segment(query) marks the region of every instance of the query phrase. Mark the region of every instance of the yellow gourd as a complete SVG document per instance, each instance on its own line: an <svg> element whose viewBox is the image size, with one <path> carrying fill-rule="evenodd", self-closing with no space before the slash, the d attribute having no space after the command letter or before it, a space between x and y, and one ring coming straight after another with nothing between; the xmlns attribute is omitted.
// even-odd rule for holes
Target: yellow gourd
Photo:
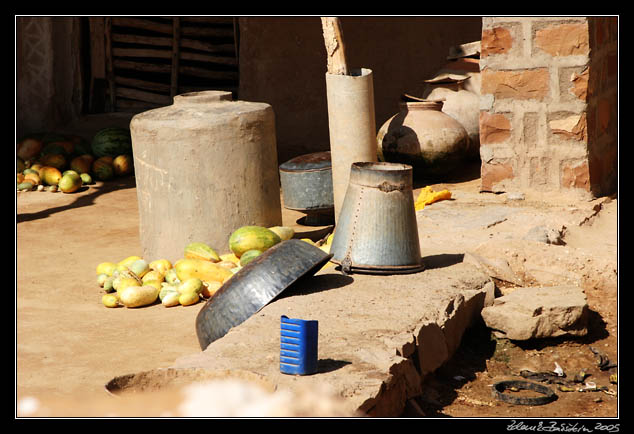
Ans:
<svg viewBox="0 0 634 434"><path fill-rule="evenodd" d="M181 258L174 265L174 269L179 280L182 282L194 277L198 278L203 281L217 281L221 282L229 276L234 275L230 270L215 263L205 260L186 258Z"/></svg>

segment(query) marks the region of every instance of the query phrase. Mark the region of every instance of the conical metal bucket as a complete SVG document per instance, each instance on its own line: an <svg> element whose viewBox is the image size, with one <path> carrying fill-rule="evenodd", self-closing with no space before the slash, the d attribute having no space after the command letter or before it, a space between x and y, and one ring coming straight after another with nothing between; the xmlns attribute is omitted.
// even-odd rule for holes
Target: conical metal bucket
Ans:
<svg viewBox="0 0 634 434"><path fill-rule="evenodd" d="M331 261L340 265L344 273L360 272L374 274L386 274L409 273L420 271L424 268L421 258L412 187L413 168L407 164L390 163L358 162L352 164L348 185L332 243L331 252L333 256Z"/></svg>

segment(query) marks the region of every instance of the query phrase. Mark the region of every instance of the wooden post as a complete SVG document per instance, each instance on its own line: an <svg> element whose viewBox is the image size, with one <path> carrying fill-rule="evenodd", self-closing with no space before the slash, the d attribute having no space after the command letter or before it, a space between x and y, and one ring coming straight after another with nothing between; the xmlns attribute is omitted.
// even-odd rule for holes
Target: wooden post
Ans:
<svg viewBox="0 0 634 434"><path fill-rule="evenodd" d="M343 34L341 24L339 18L335 17L321 17L322 27L327 54L328 73L332 74L343 75L348 75L348 68L345 53L345 47L343 39Z"/></svg>
<svg viewBox="0 0 634 434"><path fill-rule="evenodd" d="M105 52L105 38L104 17L89 17L90 36L91 70L88 110L92 113L95 109L95 105L96 81L106 79ZM104 100L102 95L100 101Z"/></svg>
<svg viewBox="0 0 634 434"><path fill-rule="evenodd" d="M112 112L116 111L116 94L114 73L112 47L112 17L105 17L105 46L106 68L106 77L109 85L110 109Z"/></svg>

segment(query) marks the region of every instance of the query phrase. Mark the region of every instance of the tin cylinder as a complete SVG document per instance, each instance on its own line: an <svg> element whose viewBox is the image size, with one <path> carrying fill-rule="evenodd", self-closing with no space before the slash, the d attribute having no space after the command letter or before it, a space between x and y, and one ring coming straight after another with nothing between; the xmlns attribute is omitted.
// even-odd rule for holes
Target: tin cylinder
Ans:
<svg viewBox="0 0 634 434"><path fill-rule="evenodd" d="M333 195L331 161L331 153L327 151L313 153L299 156L287 161L279 166L281 185L285 208L300 211L307 211L327 209L333 208Z"/></svg>
<svg viewBox="0 0 634 434"><path fill-rule="evenodd" d="M337 224L341 210L348 183L351 164L357 162L377 162L376 128L372 69L360 68L362 69L352 69L350 75L341 75L326 73L327 100L332 168L335 220Z"/></svg>
<svg viewBox="0 0 634 434"><path fill-rule="evenodd" d="M333 255L332 262L340 264L344 272L361 272L383 274L416 272L424 269L421 258L412 187L412 167L404 164L359 162L352 165L350 172L350 180L332 243L331 251Z"/></svg>
<svg viewBox="0 0 634 434"><path fill-rule="evenodd" d="M273 226L282 224L279 179L277 175L277 156L274 113L269 104L231 100L231 92L205 91L176 95L172 105L147 111L134 116L130 123L139 207L140 237L144 257L152 260L162 258L174 261L182 256L184 247L192 241L204 242L219 252L228 251L228 239L234 230L245 225Z"/></svg>

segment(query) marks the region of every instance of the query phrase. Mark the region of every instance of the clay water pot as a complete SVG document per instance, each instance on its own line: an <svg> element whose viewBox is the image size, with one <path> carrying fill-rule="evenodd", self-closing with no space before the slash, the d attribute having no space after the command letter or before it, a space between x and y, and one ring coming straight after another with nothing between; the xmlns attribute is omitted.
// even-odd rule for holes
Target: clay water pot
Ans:
<svg viewBox="0 0 634 434"><path fill-rule="evenodd" d="M419 100L421 101L402 101L399 105L400 111L384 123L377 134L377 153L380 161L412 165L415 175L446 175L451 173L463 164L468 157L469 139L468 134L464 127L455 119L442 111L443 101Z"/></svg>
<svg viewBox="0 0 634 434"><path fill-rule="evenodd" d="M471 79L467 76L463 76L448 74L443 74L429 80L425 80L427 87L423 94L425 98L433 100L444 100L442 111L458 121L465 129L469 137L469 144L467 152L469 157L479 157L479 118L480 114L479 105L480 100L479 95L465 88L466 83Z"/></svg>
<svg viewBox="0 0 634 434"><path fill-rule="evenodd" d="M479 125L481 77L479 63L479 58L472 58L466 57L449 60L431 79L424 80L425 85L421 97L430 100L444 100L442 111L460 122L467 131L470 141L469 155L475 158L479 157Z"/></svg>

